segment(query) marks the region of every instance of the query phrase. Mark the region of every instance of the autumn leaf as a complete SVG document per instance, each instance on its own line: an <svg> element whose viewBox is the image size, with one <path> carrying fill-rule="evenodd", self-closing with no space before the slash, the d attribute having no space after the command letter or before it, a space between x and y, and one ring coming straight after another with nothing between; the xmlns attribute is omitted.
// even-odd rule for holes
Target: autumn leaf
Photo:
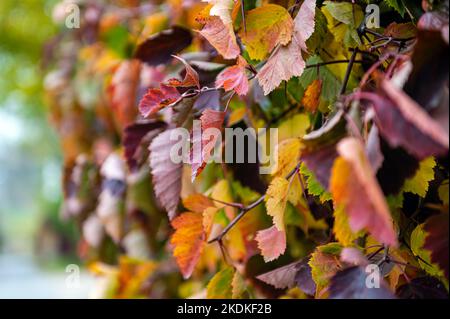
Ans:
<svg viewBox="0 0 450 319"><path fill-rule="evenodd" d="M311 255L311 257L308 263L311 268L311 274L314 281L317 287L316 294L319 293L329 284L331 279L342 267L341 263L338 258L342 248L339 244L334 243L330 243L325 245L317 247L315 251Z"/></svg>
<svg viewBox="0 0 450 319"><path fill-rule="evenodd" d="M174 256L182 274L185 279L190 277L200 257L205 245L205 235L202 224L202 214L200 213L186 212L172 220L171 224L175 231L172 236L170 242L174 247L173 256Z"/></svg>
<svg viewBox="0 0 450 319"><path fill-rule="evenodd" d="M430 158L425 159L419 163L419 167L416 173L413 177L406 180L402 188L402 191L412 193L420 196L425 197L428 190L430 181L434 180L434 167L437 165L433 157L428 157Z"/></svg>
<svg viewBox="0 0 450 319"><path fill-rule="evenodd" d="M398 89L386 79L382 84L382 89L387 98L377 97L372 98L374 108L376 115L376 121L380 132L393 148L400 146L418 159L421 160L431 156L442 156L448 153L449 141L447 132L436 122L414 101L402 91Z"/></svg>
<svg viewBox="0 0 450 319"><path fill-rule="evenodd" d="M199 32L225 59L233 59L237 57L240 53L240 49L237 43L235 34L231 24L226 25L220 18L214 16L200 22L204 24L203 28Z"/></svg>
<svg viewBox="0 0 450 319"><path fill-rule="evenodd" d="M423 248L431 252L430 259L432 263L439 265L439 268L442 269L447 279L449 279L449 247L448 243L449 233L449 218L448 213L443 213L430 217L425 223L424 230L427 234L425 241L423 245Z"/></svg>
<svg viewBox="0 0 450 319"><path fill-rule="evenodd" d="M261 60L267 56L278 44L285 45L291 41L294 24L292 19L286 9L278 5L272 4L267 4L251 10L246 13L246 29L242 28L239 34L248 52L251 59L256 60Z"/></svg>
<svg viewBox="0 0 450 319"><path fill-rule="evenodd" d="M207 136L210 134L204 134L209 129L214 129L221 130L225 116L225 113L221 111L217 111L209 109L206 109L202 114L200 118L201 124L201 129L202 133L201 136L197 136L196 137L194 133L193 141L193 145L190 156L191 160L192 175L191 176L192 182L200 174L206 165L208 160L211 158L211 152L218 141L217 138L220 136L216 135Z"/></svg>
<svg viewBox="0 0 450 319"><path fill-rule="evenodd" d="M299 266L299 262L297 261L281 267L280 267L266 273L260 275L255 278L273 286L278 289L292 288L295 284L295 278L298 266Z"/></svg>
<svg viewBox="0 0 450 319"><path fill-rule="evenodd" d="M283 81L287 81L294 76L301 76L306 65L301 53L307 51L306 40L314 33L315 0L306 0L301 6L297 15L293 22L292 41L280 41L281 46L277 48L260 71L258 72L257 77L259 83L263 89L265 96L272 91ZM254 59L259 58L252 56L252 52L248 48L250 56ZM274 47L269 47L269 53ZM264 53L261 58L265 57ZM246 43L244 38L244 44Z"/></svg>
<svg viewBox="0 0 450 319"><path fill-rule="evenodd" d="M172 105L179 100L180 96L181 96L176 88L161 84L159 89L153 88L148 89L147 93L143 96L139 104L139 111L143 117L147 117L157 112L161 109L170 105Z"/></svg>
<svg viewBox="0 0 450 319"><path fill-rule="evenodd" d="M308 111L312 113L314 113L317 109L319 105L320 100L320 96L322 88L322 82L320 79L316 79L308 86L301 101L304 108Z"/></svg>
<svg viewBox="0 0 450 319"><path fill-rule="evenodd" d="M170 219L171 219L175 216L179 200L181 189L182 163L174 163L170 156L171 149L178 141L175 139L171 139L172 131L174 130L167 130L155 137L149 147L150 153L150 167L153 178L154 190L156 196L167 212Z"/></svg>
<svg viewBox="0 0 450 319"><path fill-rule="evenodd" d="M243 278L233 267L227 266L214 275L214 276L210 281L207 286L207 295L206 295L208 299L236 299L240 298L244 296L246 292L246 287Z"/></svg>
<svg viewBox="0 0 450 319"><path fill-rule="evenodd" d="M269 262L276 259L285 252L286 246L286 235L285 231L280 231L275 225L267 229L258 231L255 239L258 243L258 247L261 251L261 253L264 258L265 262Z"/></svg>
<svg viewBox="0 0 450 319"><path fill-rule="evenodd" d="M355 240L363 234L363 231L355 232L351 229L349 223L349 219L347 214L343 206L339 206L334 209L333 215L334 217L333 232L337 240L344 246L349 246L353 245Z"/></svg>
<svg viewBox="0 0 450 319"><path fill-rule="evenodd" d="M296 286L306 293L310 295L314 295L316 287L311 275L311 268L308 264L309 256L299 261L294 262L284 266L280 267L268 272L258 276L256 278L264 282L273 286L278 289L292 288Z"/></svg>
<svg viewBox="0 0 450 319"><path fill-rule="evenodd" d="M267 190L265 199L267 212L273 219L273 223L276 228L280 231L285 231L284 220L284 213L286 206L289 187L289 182L285 178L279 177L275 177L272 181Z"/></svg>
<svg viewBox="0 0 450 319"><path fill-rule="evenodd" d="M182 62L185 68L186 74L183 80L173 79L169 79L167 83L168 86L177 87L194 87L200 88L199 77L198 73L182 58L174 55L173 57Z"/></svg>
<svg viewBox="0 0 450 319"><path fill-rule="evenodd" d="M232 267L226 267L218 272L210 281L207 286L207 299L231 299L232 295L232 283L235 271Z"/></svg>
<svg viewBox="0 0 450 319"><path fill-rule="evenodd" d="M214 204L212 200L205 196L201 194L192 194L182 200L183 206L190 211L194 212L203 213L203 211L209 207L214 207Z"/></svg>
<svg viewBox="0 0 450 319"><path fill-rule="evenodd" d="M141 67L139 60L126 60L121 62L114 74L112 78L110 88L112 105L116 121L121 128L135 121L137 113L135 106L135 101L139 83L139 78Z"/></svg>
<svg viewBox="0 0 450 319"><path fill-rule="evenodd" d="M139 152L141 154L144 150L140 146L144 139L149 143L153 137L160 133L164 129L166 128L166 123L159 121L150 120L146 122L138 122L131 124L124 129L124 132L122 142L125 151L124 152L128 167L131 169L136 169L140 163L137 162L141 160Z"/></svg>
<svg viewBox="0 0 450 319"><path fill-rule="evenodd" d="M190 45L192 41L192 37L190 31L180 26L175 26L170 29L165 30L151 36L137 47L134 57L150 65L155 66L166 63L172 58L172 55L179 52Z"/></svg>
<svg viewBox="0 0 450 319"><path fill-rule="evenodd" d="M249 87L249 82L246 73L246 68L248 65L244 58L242 56L238 56L237 63L236 65L229 67L224 70L217 76L215 86L220 89L222 86L225 91L229 91L233 90L239 95L244 96L248 93Z"/></svg>
<svg viewBox="0 0 450 319"><path fill-rule="evenodd" d="M335 161L332 171L332 175L330 183L330 189L333 196L335 207L342 207L349 216L349 223L353 233L363 229L368 231L379 241L386 244L395 246L397 244L396 233L393 227L393 222L385 199L379 186L360 142L353 138L345 138L338 144L337 149L340 156Z"/></svg>

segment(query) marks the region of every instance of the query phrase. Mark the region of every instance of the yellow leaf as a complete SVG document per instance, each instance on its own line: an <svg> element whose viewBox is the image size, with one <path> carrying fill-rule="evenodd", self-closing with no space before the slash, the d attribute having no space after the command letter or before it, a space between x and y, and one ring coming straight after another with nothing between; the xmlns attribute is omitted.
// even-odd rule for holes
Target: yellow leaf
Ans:
<svg viewBox="0 0 450 319"><path fill-rule="evenodd" d="M301 143L298 138L290 138L292 139L287 139L278 144L278 160L275 171L271 174L275 177L284 177L294 170L298 163L300 155ZM295 176L294 175L290 181L290 185L288 195L288 199L293 205L297 205L298 201L303 195L303 191L298 177Z"/></svg>
<svg viewBox="0 0 450 319"><path fill-rule="evenodd" d="M434 178L434 168L436 163L433 157L430 157L423 160L419 163L419 167L415 174L412 178L406 180L403 186L403 191L412 193L420 196L425 197L428 190L429 184Z"/></svg>
<svg viewBox="0 0 450 319"><path fill-rule="evenodd" d="M232 267L227 266L216 274L214 276L210 281L207 286L207 299L232 299L232 283L235 271Z"/></svg>
<svg viewBox="0 0 450 319"><path fill-rule="evenodd" d="M251 59L256 60L263 60L278 44L285 45L289 43L292 37L294 24L290 15L286 9L278 5L272 4L267 4L249 11L246 15L246 30L241 27L240 36L248 52Z"/></svg>
<svg viewBox="0 0 450 319"><path fill-rule="evenodd" d="M350 246L354 244L354 240L361 236L363 232L353 232L350 227L348 221L348 217L344 210L342 206L338 206L340 207L336 207L333 214L334 218L333 232L337 240L344 246Z"/></svg>
<svg viewBox="0 0 450 319"><path fill-rule="evenodd" d="M297 137L295 138L300 138L304 136L310 126L310 121L308 115L304 114L296 114L296 115L288 119L280 124L278 128L278 141L281 141L285 139L292 138Z"/></svg>
<svg viewBox="0 0 450 319"><path fill-rule="evenodd" d="M272 181L267 190L265 199L267 212L273 218L273 222L276 227L279 231L284 231L285 228L284 223L284 213L286 206L289 183L285 178L277 177L272 180Z"/></svg>
<svg viewBox="0 0 450 319"><path fill-rule="evenodd" d="M228 120L228 126L231 126L239 122L245 117L246 113L246 107L244 106L232 111Z"/></svg>

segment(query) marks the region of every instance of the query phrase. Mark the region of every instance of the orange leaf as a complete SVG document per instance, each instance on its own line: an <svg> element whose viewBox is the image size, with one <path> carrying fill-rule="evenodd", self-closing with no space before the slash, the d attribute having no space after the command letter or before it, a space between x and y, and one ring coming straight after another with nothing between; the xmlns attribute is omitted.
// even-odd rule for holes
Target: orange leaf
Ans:
<svg viewBox="0 0 450 319"><path fill-rule="evenodd" d="M239 95L244 96L248 93L249 87L249 82L246 73L247 61L240 55L237 60L237 64L233 66L227 68L220 73L217 77L215 85L217 89L218 88L223 87L225 91L229 91L233 90Z"/></svg>
<svg viewBox="0 0 450 319"><path fill-rule="evenodd" d="M190 277L200 257L205 245L205 235L202 224L202 220L203 218L201 213L186 212L172 220L172 225L175 231L171 238L170 243L175 246L173 254L184 278L186 279Z"/></svg>
<svg viewBox="0 0 450 319"><path fill-rule="evenodd" d="M307 88L302 99L302 104L304 108L310 112L314 113L317 109L319 105L321 92L322 88L322 80L318 79L315 79Z"/></svg>
<svg viewBox="0 0 450 319"><path fill-rule="evenodd" d="M209 207L215 207L213 201L211 200L207 197L201 194L193 194L182 200L183 206L190 211L194 212L203 213L204 210Z"/></svg>
<svg viewBox="0 0 450 319"><path fill-rule="evenodd" d="M191 87L195 86L200 89L199 77L197 72L182 58L174 55L173 57L177 59L183 63L185 67L186 71L186 74L183 80L181 81L177 79L169 79L167 84L168 86L179 87Z"/></svg>
<svg viewBox="0 0 450 319"><path fill-rule="evenodd" d="M367 158L362 145L357 139L349 137L344 139L338 144L337 149L340 156L335 161L332 170L332 174L330 182L330 188L336 207L342 206L348 215L350 228L355 232L365 229L371 233L378 241L386 244L395 246L397 243L396 235L390 213L385 199Z"/></svg>

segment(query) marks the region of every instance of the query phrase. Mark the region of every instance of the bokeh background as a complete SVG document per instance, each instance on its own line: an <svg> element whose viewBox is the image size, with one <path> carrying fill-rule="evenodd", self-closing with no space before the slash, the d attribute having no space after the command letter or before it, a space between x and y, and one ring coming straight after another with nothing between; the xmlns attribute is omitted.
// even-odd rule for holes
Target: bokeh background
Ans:
<svg viewBox="0 0 450 319"><path fill-rule="evenodd" d="M81 264L75 254L77 233L72 223L61 221L59 211L62 198L61 189L61 175L62 159L56 134L46 117L45 106L43 99L43 79L42 60L44 44L56 34L57 28L52 21L52 10L57 1L53 0L0 0L0 206L0 298L72 298L87 297L92 279L81 269L80 286L68 288L66 284L66 267L70 264Z"/></svg>

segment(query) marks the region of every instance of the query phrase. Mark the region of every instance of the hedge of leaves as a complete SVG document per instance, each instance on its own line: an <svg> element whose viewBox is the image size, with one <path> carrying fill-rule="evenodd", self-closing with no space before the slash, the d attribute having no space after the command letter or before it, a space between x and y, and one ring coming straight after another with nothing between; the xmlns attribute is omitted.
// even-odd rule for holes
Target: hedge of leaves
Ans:
<svg viewBox="0 0 450 319"><path fill-rule="evenodd" d="M66 29L65 1L55 6L54 17L61 25L61 33L46 46L44 60L48 72L45 83L50 119L59 133L64 157L64 202L61 215L80 226L79 253L90 270L100 277L96 293L98 297L134 298L206 297L211 298L435 298L448 297L448 144L448 1L423 0L345 1L295 0L176 0L160 1L119 0L113 1L79 1L82 28ZM171 134L177 127L192 130L193 120L199 120L202 128L278 128L276 146L278 166L268 174L259 174L259 163L207 163L212 155L204 147L208 140L198 142L200 163L178 164L170 160ZM380 288L372 289L366 284L368 264L380 267ZM366 5L378 4L380 27L366 25ZM224 147L224 142L215 136L215 141Z"/></svg>

